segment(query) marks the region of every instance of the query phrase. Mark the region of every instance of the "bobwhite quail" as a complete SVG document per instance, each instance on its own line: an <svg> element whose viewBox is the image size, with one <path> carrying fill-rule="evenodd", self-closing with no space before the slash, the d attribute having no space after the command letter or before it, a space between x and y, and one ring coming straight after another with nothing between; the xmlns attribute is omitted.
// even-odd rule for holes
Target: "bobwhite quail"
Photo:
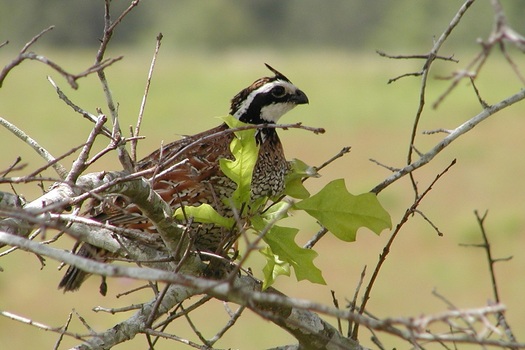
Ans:
<svg viewBox="0 0 525 350"><path fill-rule="evenodd" d="M204 132L175 141L152 153L137 163L136 169L140 171L157 167L152 183L153 189L173 208L190 205L197 206L204 203L211 204L222 216L233 217L232 211L222 199L230 197L236 187L235 183L223 174L219 165L219 158L233 158L229 148L234 134L221 132L229 128L225 123ZM236 95L231 102L230 114L242 122L254 124L270 124L277 123L280 117L297 105L309 103L305 93L292 84L288 78L270 66L266 65L276 76L260 78ZM259 148L259 154L253 171L251 195L253 199L278 196L284 192L284 179L289 167L284 155L283 148L275 128L258 128L255 135ZM118 195L110 211L103 209L102 203L92 200L86 215L113 225L155 232L155 228L128 199ZM192 224L190 232L195 250L224 254L223 250L232 234L224 229L210 224ZM66 291L77 290L89 274L71 265L58 286ZM80 256L104 261L108 253L84 242L76 254Z"/></svg>

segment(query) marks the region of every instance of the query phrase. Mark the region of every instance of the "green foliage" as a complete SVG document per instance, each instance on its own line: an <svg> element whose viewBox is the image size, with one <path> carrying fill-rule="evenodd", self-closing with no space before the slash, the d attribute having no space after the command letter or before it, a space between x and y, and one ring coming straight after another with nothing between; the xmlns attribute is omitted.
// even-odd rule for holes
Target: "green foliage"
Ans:
<svg viewBox="0 0 525 350"><path fill-rule="evenodd" d="M274 254L270 247L266 246L261 249L260 252L266 260L268 262L262 270L264 277L262 289L264 290L268 287L273 284L277 277L281 275L290 276L290 265L289 263L279 259L278 255Z"/></svg>
<svg viewBox="0 0 525 350"><path fill-rule="evenodd" d="M363 227L367 227L378 235L383 230L391 227L391 220L389 214L381 206L376 196L372 193L366 193L355 196L348 192L343 179L339 179L333 181L328 184L317 194L300 202L295 204L295 208L300 209L305 211L315 218L332 233L340 239L344 241L355 241L358 228Z"/></svg>
<svg viewBox="0 0 525 350"><path fill-rule="evenodd" d="M303 200L294 204L284 201L278 201L273 203L263 211L264 204L268 202L268 198L260 198L253 202L251 198L251 181L258 154L258 148L255 141L255 128L235 132L230 148L234 159L220 159L220 166L225 175L236 183L237 187L228 203L234 205L236 209L247 208L242 214L249 223L254 232L268 245L259 251L267 262L263 270L264 277L263 288L270 286L279 275L290 276L290 267L292 267L297 279L321 284L325 283L321 270L315 266L314 261L318 254L314 250L301 247L294 241L299 229L275 225L282 219L287 217L290 208L304 211L316 219L338 238L344 241L355 241L358 228L366 227L378 234L383 230L391 227L390 216L381 206L374 194L368 193L355 196L348 192L342 179L332 181L316 194L312 196L303 185L303 179L309 177L318 177L316 169L299 160L290 161L291 170L286 179L286 195ZM210 205L202 205L198 207L185 207L184 213L196 222L212 223L229 228L235 224L234 219L221 217ZM246 125L229 116L222 118L232 129ZM174 213L177 219L183 219L183 212L181 208Z"/></svg>
<svg viewBox="0 0 525 350"><path fill-rule="evenodd" d="M211 205L204 203L197 207L193 206L186 206L183 208L179 208L175 211L174 216L177 219L182 221L187 217L191 217L195 222L206 223L213 223L220 226L227 228L232 228L236 221L232 218L226 218L220 215Z"/></svg>
<svg viewBox="0 0 525 350"><path fill-rule="evenodd" d="M238 210L243 204L249 202L250 198L251 181L255 164L257 159L258 151L254 135L256 131L255 128L238 132L235 132L235 136L231 142L230 149L235 159L234 160L226 159L220 159L220 167L223 173L236 183L237 187L232 196L233 203ZM238 120L231 116L222 118L230 128L235 128L246 125Z"/></svg>
<svg viewBox="0 0 525 350"><path fill-rule="evenodd" d="M299 231L298 229L274 225L264 236L263 240L266 242L271 250L266 252L265 256L267 263L263 271L264 275L263 289L271 285L276 277L286 271L285 266L290 265L293 267L297 280L308 280L313 283L326 284L321 271L314 265L313 260L319 255L313 250L300 247L295 241L295 237Z"/></svg>
<svg viewBox="0 0 525 350"><path fill-rule="evenodd" d="M262 232L267 231L263 236L263 240L269 246L262 249L262 254L266 260L266 265L263 270L264 276L263 289L271 285L277 276L281 275L285 275L289 276L289 266L293 267L297 280L308 280L314 283L326 284L321 272L314 264L313 260L317 257L318 253L310 249L303 248L297 245L295 238L299 230L295 228L283 227L275 225L277 221L288 216L287 212L290 208L290 204L286 202L282 201L274 204L262 213L252 218L251 223L256 232Z"/></svg>
<svg viewBox="0 0 525 350"><path fill-rule="evenodd" d="M291 197L299 199L303 199L308 198L310 194L303 184L303 179L310 177L319 177L319 175L314 167L308 165L302 161L297 159L293 159L290 163L291 168L291 172L286 176L285 181L285 194Z"/></svg>

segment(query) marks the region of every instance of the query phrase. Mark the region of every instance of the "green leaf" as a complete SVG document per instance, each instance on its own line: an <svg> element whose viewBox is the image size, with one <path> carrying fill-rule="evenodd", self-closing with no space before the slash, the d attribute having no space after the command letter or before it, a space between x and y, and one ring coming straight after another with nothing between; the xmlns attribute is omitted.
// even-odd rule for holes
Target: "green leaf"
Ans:
<svg viewBox="0 0 525 350"><path fill-rule="evenodd" d="M291 172L286 175L285 180L285 194L291 197L299 199L303 199L308 198L310 194L303 184L303 178L312 177L317 177L321 176L317 172L317 170L313 167L308 165L302 161L297 159L293 159L289 162L291 167Z"/></svg>
<svg viewBox="0 0 525 350"><path fill-rule="evenodd" d="M275 280L279 275L283 275L290 276L290 265L282 260L276 255L272 251L270 247L267 246L260 250L261 254L266 258L267 263L263 269L264 279L262 289L264 290L268 287L273 284Z"/></svg>
<svg viewBox="0 0 525 350"><path fill-rule="evenodd" d="M230 150L235 160L225 159L220 159L220 167L225 175L238 185L232 196L233 201L236 207L240 208L243 203L249 203L251 191L251 182L253 174L253 170L258 156L258 148L255 139L255 129L249 129L236 132L234 137L230 145ZM239 127L245 124L230 116L222 118L231 128Z"/></svg>
<svg viewBox="0 0 525 350"><path fill-rule="evenodd" d="M339 179L333 181L328 184L319 192L313 196L295 204L295 208L304 210L316 219L331 232L340 239L346 241L354 241L356 238L357 230L361 227L367 227L378 235L383 230L392 227L390 215L383 209L376 196L372 193L366 193L355 196L348 192L343 179Z"/></svg>
<svg viewBox="0 0 525 350"><path fill-rule="evenodd" d="M306 279L313 283L326 284L321 272L314 264L313 261L318 255L315 251L298 246L295 241L295 237L299 230L295 228L282 227L274 225L266 234L263 239L268 245L273 253L277 256L279 260L291 265L293 268L298 281ZM265 223L260 217L258 220L252 220L252 224L258 229L264 229ZM264 284L269 286L271 284L266 279L272 277L265 274L265 281ZM268 271L273 271L273 267L268 267Z"/></svg>
<svg viewBox="0 0 525 350"><path fill-rule="evenodd" d="M288 211L291 205L285 201L279 201L281 202L276 202L267 208L260 216L266 224L270 222L274 222L284 218L288 217Z"/></svg>
<svg viewBox="0 0 525 350"><path fill-rule="evenodd" d="M179 220L183 220L185 211L186 217L192 217L195 222L204 223L211 223L227 228L232 228L236 221L232 218L226 218L220 215L211 205L207 204L202 204L199 206L184 206L184 212L182 208L178 208L175 212L174 217Z"/></svg>

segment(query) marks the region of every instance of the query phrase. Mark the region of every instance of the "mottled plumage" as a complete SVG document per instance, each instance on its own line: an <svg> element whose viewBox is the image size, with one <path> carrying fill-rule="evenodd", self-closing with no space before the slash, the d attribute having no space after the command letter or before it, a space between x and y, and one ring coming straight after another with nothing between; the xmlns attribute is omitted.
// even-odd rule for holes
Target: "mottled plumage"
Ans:
<svg viewBox="0 0 525 350"><path fill-rule="evenodd" d="M156 168L153 184L154 190L174 209L184 205L199 205L205 203L212 205L221 215L228 217L233 215L230 208L220 199L229 198L236 187L235 183L223 174L219 166L219 158L233 158L229 148L234 135L230 132L223 132L229 128L225 123L209 130L173 142L152 153L137 163L136 167L138 171ZM297 105L308 103L308 98L283 75L267 65L276 76L260 78L236 95L231 102L230 114L245 123L258 124L267 124L276 123L282 115ZM265 196L272 197L282 194L284 187L284 178L289 169L280 141L275 128L263 128L257 130L255 137L259 146L258 158L254 168L252 180L252 200ZM155 228L151 223L130 200L120 195L109 195L103 203L92 200L88 205L87 215L100 221L108 222L112 225L143 230L155 233ZM223 228L211 225L193 224L190 231L194 241L194 248L201 251L208 251L224 254L223 247L232 243L232 233ZM70 267L58 287L66 291L78 289L88 275L74 267ZM103 260L107 253L84 242L76 255Z"/></svg>

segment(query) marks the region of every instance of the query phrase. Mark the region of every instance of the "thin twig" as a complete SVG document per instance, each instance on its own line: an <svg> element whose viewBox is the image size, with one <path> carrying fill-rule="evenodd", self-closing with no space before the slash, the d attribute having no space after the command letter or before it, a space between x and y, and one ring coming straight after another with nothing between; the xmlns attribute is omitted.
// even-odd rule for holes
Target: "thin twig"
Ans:
<svg viewBox="0 0 525 350"><path fill-rule="evenodd" d="M328 232L328 229L327 228L323 226L307 243L303 246L303 248L308 249L312 249L317 242Z"/></svg>
<svg viewBox="0 0 525 350"><path fill-rule="evenodd" d="M401 170L398 168L392 167L382 163L377 160L371 158L368 160L390 171L391 172L397 172Z"/></svg>
<svg viewBox="0 0 525 350"><path fill-rule="evenodd" d="M180 312L174 313L173 313L164 320L152 326L153 329L161 328L163 329L168 326L171 322L181 317L186 313L191 312L202 306L208 302L213 299L211 296L206 295L199 299L199 300L188 307L184 308L184 310Z"/></svg>
<svg viewBox="0 0 525 350"><path fill-rule="evenodd" d="M429 151L421 156L419 159L401 169L397 172L390 176L381 183L370 191L377 194L385 188L402 177L427 164L446 147L462 135L468 132L483 121L501 110L506 108L524 99L525 99L525 90L522 90L517 93L485 109L475 116L465 122L452 131Z"/></svg>
<svg viewBox="0 0 525 350"><path fill-rule="evenodd" d="M438 236L442 237L444 235L434 223L421 211L417 209L413 211L420 215L433 229L437 232Z"/></svg>
<svg viewBox="0 0 525 350"><path fill-rule="evenodd" d="M394 59L423 59L427 61L432 59L435 60L440 60L449 61L457 63L460 62L452 57L454 56L448 56L448 57L436 55L432 56L432 54L414 55L394 55L388 54L380 50L376 50L376 53L383 57ZM398 80L403 78L412 76L416 77L421 76L425 74L425 68L421 70L416 72L411 72L402 74L396 77L392 78L387 81L387 84L390 84ZM424 67L428 67L427 66L426 63Z"/></svg>
<svg viewBox="0 0 525 350"><path fill-rule="evenodd" d="M22 158L19 156L17 156L13 162L7 169L0 171L0 177L4 177L8 175L10 172L15 171L19 171L26 167L28 165L26 164L18 164L21 162Z"/></svg>
<svg viewBox="0 0 525 350"><path fill-rule="evenodd" d="M151 328L152 323L153 324L154 320L158 318L157 312L161 304L163 299L167 292L170 286L170 284L166 284L163 290L159 293L158 293L156 298L155 303L150 314L149 315L147 320L146 321L146 328Z"/></svg>
<svg viewBox="0 0 525 350"><path fill-rule="evenodd" d="M70 312L68 315L65 325L62 327L64 331L67 331L68 328L72 319L73 313L74 312ZM54 348L54 350L57 350L59 347L62 340L64 336L64 333L61 333L56 342Z"/></svg>
<svg viewBox="0 0 525 350"><path fill-rule="evenodd" d="M376 53L383 57L394 59L422 59L427 60L430 58L430 54L416 55L418 54L410 55L394 55L388 54L381 50L376 50ZM437 55L433 58L435 59L447 61L451 61L456 63L460 62L458 60L454 59L453 55L451 56L441 56Z"/></svg>
<svg viewBox="0 0 525 350"><path fill-rule="evenodd" d="M197 336L206 347L209 347L210 345L203 335L202 336L202 332L198 330L198 329L191 319L189 315L189 313L185 312L184 315L190 327ZM180 306L183 311L184 311L184 307L182 305Z"/></svg>
<svg viewBox="0 0 525 350"><path fill-rule="evenodd" d="M91 131L85 144L77 158L73 163L72 167L65 179L66 182L74 183L76 180L87 167L88 166L87 161L90 152L94 142L96 138L102 131L103 126L107 119L105 115L100 115L95 126Z"/></svg>
<svg viewBox="0 0 525 350"><path fill-rule="evenodd" d="M146 83L145 89L141 103L137 120L137 124L133 133L133 136L138 136L140 133L140 128L142 121L150 86L153 73L156 61L159 51L161 43L162 37L162 33L159 33L156 40L156 44L154 54L150 66ZM131 142L131 159L135 165L137 161L136 151L137 141L135 140Z"/></svg>
<svg viewBox="0 0 525 350"><path fill-rule="evenodd" d="M366 274L366 270L367 266L365 265L360 275L360 278L356 287L355 290L353 298L349 304L348 306L348 310L352 313L356 311L357 305L357 299L365 278ZM347 337L351 338L353 326L353 321L349 320L348 324Z"/></svg>
<svg viewBox="0 0 525 350"><path fill-rule="evenodd" d="M10 131L16 136L27 144L35 150L45 161L53 164L52 166L57 173L61 179L65 179L68 173L68 172L60 163L56 162L56 159L43 147L35 140L33 139L23 131L5 119L0 116L0 124L6 128Z"/></svg>
<svg viewBox="0 0 525 350"><path fill-rule="evenodd" d="M305 126L300 123L288 124L248 124L240 127L224 129L215 133L204 136L180 149L177 153L173 154L168 158L160 159L164 163L169 163L171 159L175 159L188 150L201 144L202 142L215 139L225 134L234 133L240 131L252 129L263 129L267 128L287 130L291 128L301 129L313 132L315 134L320 134L325 133L325 129L316 127ZM160 177L172 171L177 167L181 165L179 163L171 166L156 175L156 176ZM148 169L148 174L156 170L154 169Z"/></svg>
<svg viewBox="0 0 525 350"><path fill-rule="evenodd" d="M123 307L117 308L108 308L100 306L93 307L91 311L98 312L103 312L113 314L124 312L129 312L129 311L141 309L143 306L143 304L132 304Z"/></svg>
<svg viewBox="0 0 525 350"><path fill-rule="evenodd" d="M339 309L339 303L334 290L331 290L332 302L335 308L338 309ZM338 316L337 318L337 322L338 328L339 333L343 334L341 320Z"/></svg>
<svg viewBox="0 0 525 350"><path fill-rule="evenodd" d="M95 115L90 113L81 108L77 105L72 102L58 86L51 77L48 76L48 80L54 88L60 99L61 99L76 112L80 114L85 118L92 122L92 123L96 123L99 118ZM104 127L102 130L104 135L110 138L112 137L110 130Z"/></svg>
<svg viewBox="0 0 525 350"><path fill-rule="evenodd" d="M106 99L106 103L109 109L113 127L112 135L113 139L117 141L118 146L117 149L118 157L125 171L133 172L133 166L131 158L128 153L123 144L119 142L122 138L122 133L119 122L118 114L109 85L105 75L105 69L97 70L97 74L102 85ZM105 0L104 30L102 40L96 55L95 64L100 64L103 60L106 50L116 27L131 10L137 6L140 1L138 0L133 1L127 9L123 11L116 21L112 23L110 12L110 0Z"/></svg>
<svg viewBox="0 0 525 350"><path fill-rule="evenodd" d="M63 327L52 327L44 324L19 315L17 315L7 311L0 311L0 315L8 318L12 320L16 321L38 328L46 331L50 331L56 333L63 334L67 335L76 339L83 340L85 336L81 336L81 335L64 330Z"/></svg>
<svg viewBox="0 0 525 350"><path fill-rule="evenodd" d="M350 146L345 146L335 155L329 159L319 166L315 167L318 171L322 169L330 164L339 158L343 157L346 154L350 152L351 148Z"/></svg>
<svg viewBox="0 0 525 350"><path fill-rule="evenodd" d="M4 67L0 73L0 87L2 87L3 82L10 71L18 65L25 59L24 56L25 53L31 45L33 45L38 39L51 30L54 29L54 25L42 30L42 31L31 39L30 41L26 43L19 53L18 57L9 64ZM7 45L7 42L3 43Z"/></svg>
<svg viewBox="0 0 525 350"><path fill-rule="evenodd" d="M164 338L177 341L197 349L207 350L210 348L206 346L201 346L198 344L192 341L179 337L175 335L158 331L151 329L145 329L144 331L146 334Z"/></svg>
<svg viewBox="0 0 525 350"><path fill-rule="evenodd" d="M493 293L496 303L501 303L500 296L498 290L498 285L496 280L496 276L494 267L497 262L502 260L493 258L491 246L485 227L484 223L488 213L488 210L481 216L477 210L474 212L476 217L484 243L481 246L485 251L487 255L487 260L489 267L489 272L492 284ZM502 325L504 329L506 334L510 341L515 342L516 339L503 313L499 313L498 318L498 322Z"/></svg>
<svg viewBox="0 0 525 350"><path fill-rule="evenodd" d="M226 332L233 327L242 314L243 312L246 308L245 306L239 306L239 307L230 317L227 323L222 327L220 331L216 333L214 337L213 337L207 341L207 345L212 346L219 340L223 337Z"/></svg>
<svg viewBox="0 0 525 350"><path fill-rule="evenodd" d="M412 205L408 208L393 232L392 233L381 254L380 254L378 262L373 272L370 280L365 290L362 303L359 309L359 313L363 314L366 308L367 303L370 297L371 292L382 266L386 260L394 241L404 225L412 215L426 195L430 192L433 187L437 182L456 162L454 159L442 172L438 174L423 193L415 199ZM352 339L357 340L360 323L356 323L352 332Z"/></svg>
<svg viewBox="0 0 525 350"><path fill-rule="evenodd" d="M31 52L27 52L30 46L34 44L40 37L54 28L54 26L50 26L31 39L22 49L19 54L10 64L6 65L0 73L0 88L2 85L4 80L11 70L25 60L34 60L47 65L64 77L69 84L74 89L78 89L78 85L77 80L104 69L116 62L123 58L122 57L114 58L98 62L84 71L78 74L72 74L63 69L61 66L44 56Z"/></svg>

